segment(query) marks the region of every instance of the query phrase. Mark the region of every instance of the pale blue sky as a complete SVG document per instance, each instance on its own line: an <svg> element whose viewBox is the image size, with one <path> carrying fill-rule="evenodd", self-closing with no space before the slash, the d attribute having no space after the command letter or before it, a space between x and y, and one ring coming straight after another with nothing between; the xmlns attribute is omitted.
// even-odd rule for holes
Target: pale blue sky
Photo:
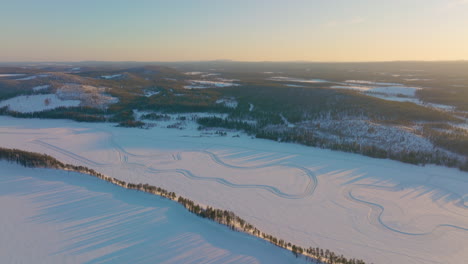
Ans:
<svg viewBox="0 0 468 264"><path fill-rule="evenodd" d="M272 61L304 60L316 61L437 60L451 60L468 59L468 0L245 0L100 0L0 0L0 32L1 36L0 61L37 61L124 60L159 61L230 59L249 61L267 60Z"/></svg>

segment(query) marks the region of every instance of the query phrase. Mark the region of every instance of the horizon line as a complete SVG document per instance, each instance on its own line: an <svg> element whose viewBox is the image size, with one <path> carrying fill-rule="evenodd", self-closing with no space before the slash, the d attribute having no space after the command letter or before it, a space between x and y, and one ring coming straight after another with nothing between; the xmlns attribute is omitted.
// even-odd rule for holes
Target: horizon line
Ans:
<svg viewBox="0 0 468 264"><path fill-rule="evenodd" d="M46 64L75 63L204 63L208 62L243 63L321 63L325 64L330 63L330 64L335 63L386 63L409 62L468 62L468 59L441 60L378 60L372 61L374 60L365 61L367 60L359 61L319 61L297 60L285 60L283 61L279 60L277 61L273 60L245 61L241 60L219 59L212 60L188 60L166 61L149 61L127 60L114 60L91 60L69 61L4 61L0 61L0 64L12 64L31 63Z"/></svg>

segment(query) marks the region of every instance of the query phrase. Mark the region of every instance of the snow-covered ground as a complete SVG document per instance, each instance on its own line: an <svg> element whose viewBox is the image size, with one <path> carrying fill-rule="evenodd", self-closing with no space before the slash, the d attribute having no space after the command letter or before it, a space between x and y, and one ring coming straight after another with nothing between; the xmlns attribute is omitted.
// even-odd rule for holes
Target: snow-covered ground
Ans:
<svg viewBox="0 0 468 264"><path fill-rule="evenodd" d="M107 88L103 87L97 87L89 85L86 85L71 83L63 85L56 92L59 98L69 100L80 100L83 106L87 106L99 108L104 108L108 107L108 105L116 103L119 101L118 98L112 96L106 93Z"/></svg>
<svg viewBox="0 0 468 264"><path fill-rule="evenodd" d="M145 90L144 92L144 96L146 97L150 97L154 95L157 95L161 92L159 91Z"/></svg>
<svg viewBox="0 0 468 264"><path fill-rule="evenodd" d="M190 80L190 85L183 86L185 87L183 88L190 89L200 89L213 88L228 87L235 86L239 86L239 84L235 83L231 80L226 80L221 80L214 81L206 80Z"/></svg>
<svg viewBox="0 0 468 264"><path fill-rule="evenodd" d="M16 77L26 75L24 74L0 74L0 78L5 77Z"/></svg>
<svg viewBox="0 0 468 264"><path fill-rule="evenodd" d="M304 263L304 259L298 260L290 253L265 242L231 230L225 227L188 213L183 207L173 202L151 195L135 191L127 190L86 175L54 170L25 168L18 165L0 161L0 207L3 211L0 215L0 263L175 263L280 263Z"/></svg>
<svg viewBox="0 0 468 264"><path fill-rule="evenodd" d="M41 86L36 86L32 88L34 92L35 91L36 92L47 89L51 86L49 85L39 85Z"/></svg>
<svg viewBox="0 0 468 264"><path fill-rule="evenodd" d="M57 90L55 94L42 94L17 96L0 102L0 107L8 106L10 110L24 113L31 112L37 112L54 109L60 107L89 106L99 108L104 108L111 104L118 102L118 98L106 94L106 88L96 87L87 85L75 84L65 84ZM50 85L33 86L32 90L37 92L49 88Z"/></svg>
<svg viewBox="0 0 468 264"><path fill-rule="evenodd" d="M197 75L208 74L204 72L193 71L195 72L187 72L184 74L189 75Z"/></svg>
<svg viewBox="0 0 468 264"><path fill-rule="evenodd" d="M339 83L339 85L333 86L330 88L339 89L346 89L357 90L365 93L372 96L376 95L377 96L401 96L414 97L417 90L422 89L415 87L408 87L402 84L394 83L375 82L359 80L348 80L343 83Z"/></svg>
<svg viewBox="0 0 468 264"><path fill-rule="evenodd" d="M41 94L37 95L27 95L19 96L5 100L0 102L0 107L8 106L9 110L20 112L22 113L37 112L54 109L60 107L71 107L80 105L81 102L78 100L63 100L59 98L56 94Z"/></svg>
<svg viewBox="0 0 468 264"><path fill-rule="evenodd" d="M277 77L273 77L266 79L269 80L283 82L290 82L307 83L327 83L328 81L321 79L309 79L295 78L289 77L279 76Z"/></svg>
<svg viewBox="0 0 468 264"><path fill-rule="evenodd" d="M238 104L238 102L234 99L236 98L221 98L223 99L218 99L216 102L216 104L222 104L227 107L232 108L237 108Z"/></svg>
<svg viewBox="0 0 468 264"><path fill-rule="evenodd" d="M252 138L242 134L237 138L230 133L226 136L211 136L197 130L195 124L184 129L170 129L160 126L149 129L118 128L110 124L84 124L66 120L26 120L0 116L0 146L46 153L68 163L81 164L116 178L135 183L147 183L165 188L203 204L232 211L265 232L305 247L316 246L327 248L350 257L362 258L370 263L463 263L468 257L466 246L468 242L468 173L449 168L434 166L421 167L388 160L375 159L358 155Z"/></svg>
<svg viewBox="0 0 468 264"><path fill-rule="evenodd" d="M50 75L46 74L41 74L37 75L34 75L21 78L15 80L22 81L32 80L35 79L39 77L40 78L48 77Z"/></svg>
<svg viewBox="0 0 468 264"><path fill-rule="evenodd" d="M122 74L116 74L112 75L102 75L101 78L106 79L112 79L117 78L122 76Z"/></svg>
<svg viewBox="0 0 468 264"><path fill-rule="evenodd" d="M303 85L289 84L285 84L286 86L291 87L305 87Z"/></svg>
<svg viewBox="0 0 468 264"><path fill-rule="evenodd" d="M382 99L391 101L404 102L409 102L435 109L443 111L454 111L456 107L441 104L427 103L422 101L416 97L416 91L423 89L419 87L410 87L403 84L395 83L375 82L371 81L357 80L347 80L341 83L337 83L338 85L331 86L331 88L336 89L347 89L356 90L370 96L376 97Z"/></svg>

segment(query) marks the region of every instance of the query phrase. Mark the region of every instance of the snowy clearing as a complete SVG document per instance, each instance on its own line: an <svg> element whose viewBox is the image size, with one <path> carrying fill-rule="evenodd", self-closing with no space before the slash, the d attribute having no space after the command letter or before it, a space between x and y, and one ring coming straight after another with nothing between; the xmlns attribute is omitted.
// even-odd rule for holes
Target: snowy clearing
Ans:
<svg viewBox="0 0 468 264"><path fill-rule="evenodd" d="M331 86L332 89L347 89L356 90L367 93L370 95L375 94L379 95L394 96L398 95L409 96L414 97L417 90L422 88L409 87L402 85L377 86L359 85L352 84L350 85L343 85Z"/></svg>
<svg viewBox="0 0 468 264"><path fill-rule="evenodd" d="M232 108L237 108L238 104L238 102L234 99L236 98L221 98L223 99L218 99L216 102L216 104L222 104L227 107Z"/></svg>
<svg viewBox="0 0 468 264"><path fill-rule="evenodd" d="M124 189L107 183L99 179L82 174L46 169L32 169L1 161L0 184L0 197L2 236L0 236L0 263L7 263L197 263L304 263L304 260L297 260L291 253L259 240L240 233L234 232L225 227L189 213L180 205L153 195Z"/></svg>
<svg viewBox="0 0 468 264"><path fill-rule="evenodd" d="M42 85L40 86L36 86L32 88L34 92L35 91L36 92L47 89L51 86L49 85Z"/></svg>
<svg viewBox="0 0 468 264"><path fill-rule="evenodd" d="M285 84L286 86L291 87L306 87L302 85L291 84Z"/></svg>
<svg viewBox="0 0 468 264"><path fill-rule="evenodd" d="M106 93L107 88L103 87L98 87L87 85L77 84L73 83L69 83L59 88L56 93L60 98L68 100L80 100L83 106L87 106L105 109L108 105L113 104L118 102L118 98L112 96Z"/></svg>
<svg viewBox="0 0 468 264"><path fill-rule="evenodd" d="M0 78L3 77L14 77L23 76L26 74L0 74Z"/></svg>
<svg viewBox="0 0 468 264"><path fill-rule="evenodd" d="M17 79L15 79L19 81L23 81L32 80L38 78L42 78L49 77L49 75L47 74L38 74L40 75L35 75L22 78Z"/></svg>
<svg viewBox="0 0 468 264"><path fill-rule="evenodd" d="M122 76L122 74L116 74L112 75L102 75L101 78L106 79L112 79L117 78Z"/></svg>
<svg viewBox="0 0 468 264"><path fill-rule="evenodd" d="M348 80L343 83L339 83L339 85L332 86L329 88L336 89L349 89L358 91L370 96L375 97L382 99L391 101L404 102L409 102L417 104L423 106L443 111L454 111L455 107L451 106L431 103L427 103L420 100L416 97L416 91L417 91L423 88L415 87L409 87L405 85L396 83L374 82L370 81L358 80Z"/></svg>
<svg viewBox="0 0 468 264"><path fill-rule="evenodd" d="M273 77L266 79L269 80L283 82L291 82L308 83L325 83L329 82L327 80L319 79L307 79L295 78L279 76L277 77Z"/></svg>
<svg viewBox="0 0 468 264"><path fill-rule="evenodd" d="M316 246L327 248L350 257L362 258L370 263L461 263L468 258L468 180L468 173L448 168L436 166L421 167L388 160L375 159L358 155L252 138L241 133L239 137L204 136L195 124L184 129L170 129L160 126L145 130L115 127L111 124L80 123L63 120L28 120L0 116L0 146L49 154L67 163L83 165L127 182L146 183L163 187L205 205L230 210L265 232L305 247Z"/></svg>
<svg viewBox="0 0 468 264"><path fill-rule="evenodd" d="M81 101L77 100L63 100L59 98L56 94L41 94L39 95L27 95L19 96L5 100L0 102L0 107L8 106L9 110L23 113L38 112L54 109L60 107L72 107L80 105Z"/></svg>
<svg viewBox="0 0 468 264"><path fill-rule="evenodd" d="M198 75L207 74L205 72L201 72L196 71L192 72L187 72L184 74L189 75Z"/></svg>
<svg viewBox="0 0 468 264"><path fill-rule="evenodd" d="M145 90L144 92L144 96L146 97L150 97L154 95L158 95L160 92L161 91L157 91Z"/></svg>
<svg viewBox="0 0 468 264"><path fill-rule="evenodd" d="M224 81L223 80L217 81L197 80L190 80L191 85L187 85L183 87L186 89L200 89L213 88L230 87L235 86L239 86L239 84L234 83L230 80Z"/></svg>
<svg viewBox="0 0 468 264"><path fill-rule="evenodd" d="M375 86L399 86L402 84L394 83L378 82L362 80L346 80L345 83L357 84L361 84Z"/></svg>

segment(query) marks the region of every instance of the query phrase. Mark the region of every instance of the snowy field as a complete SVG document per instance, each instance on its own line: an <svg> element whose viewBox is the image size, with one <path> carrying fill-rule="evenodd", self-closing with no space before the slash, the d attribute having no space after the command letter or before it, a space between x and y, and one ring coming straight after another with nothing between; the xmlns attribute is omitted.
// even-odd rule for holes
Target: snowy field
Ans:
<svg viewBox="0 0 468 264"><path fill-rule="evenodd" d="M267 79L268 80L282 82L290 82L307 83L327 83L328 81L321 79L307 79L295 78L280 76L276 77L272 77Z"/></svg>
<svg viewBox="0 0 468 264"><path fill-rule="evenodd" d="M203 204L232 211L266 233L288 240L303 247L316 246L350 257L362 258L369 263L463 263L468 257L468 173L449 168L434 166L421 167L388 160L380 160L358 155L252 138L242 134L235 138L230 131L226 137L204 134L196 129L196 124L183 130L165 128L158 126L148 130L115 127L111 124L94 124L60 120L17 119L8 117L0 117L0 146L46 153L68 163L84 165L111 176L133 183L146 183L162 187Z"/></svg>
<svg viewBox="0 0 468 264"><path fill-rule="evenodd" d="M239 86L239 84L234 83L235 80L231 80L223 79L219 78L219 79L215 81L207 80L193 80L187 81L191 84L189 85L185 85L184 88L187 89L199 89L214 88L218 88L235 86Z"/></svg>
<svg viewBox="0 0 468 264"><path fill-rule="evenodd" d="M321 79L304 79L279 76L266 79L268 80L282 82L294 82L297 84L285 84L285 86L292 87L304 87L304 86L296 83L301 83L305 84L310 83L332 83L331 89L345 89L354 90L370 96L379 98L384 100L402 102L408 102L443 111L454 111L455 107L451 106L424 102L417 98L416 92L423 88L417 87L410 87L403 84L397 83L378 82L362 80L346 80L343 82L333 82Z"/></svg>
<svg viewBox="0 0 468 264"><path fill-rule="evenodd" d="M0 166L0 205L2 212L0 219L1 232L0 241L0 263L46 263L50 264L79 263L215 263L223 264L228 263L303 263L304 259L298 260L290 252L283 250L263 241L238 232L233 232L227 228L191 214L178 204L155 196L135 191L127 190L86 175L46 169L32 169L1 161Z"/></svg>
<svg viewBox="0 0 468 264"><path fill-rule="evenodd" d="M25 95L19 96L5 100L0 102L0 108L3 107L8 106L9 110L20 112L22 113L37 112L54 109L60 107L69 107L76 106L80 105L81 101L77 100L63 100L59 98L56 94L41 94L37 95Z"/></svg>

